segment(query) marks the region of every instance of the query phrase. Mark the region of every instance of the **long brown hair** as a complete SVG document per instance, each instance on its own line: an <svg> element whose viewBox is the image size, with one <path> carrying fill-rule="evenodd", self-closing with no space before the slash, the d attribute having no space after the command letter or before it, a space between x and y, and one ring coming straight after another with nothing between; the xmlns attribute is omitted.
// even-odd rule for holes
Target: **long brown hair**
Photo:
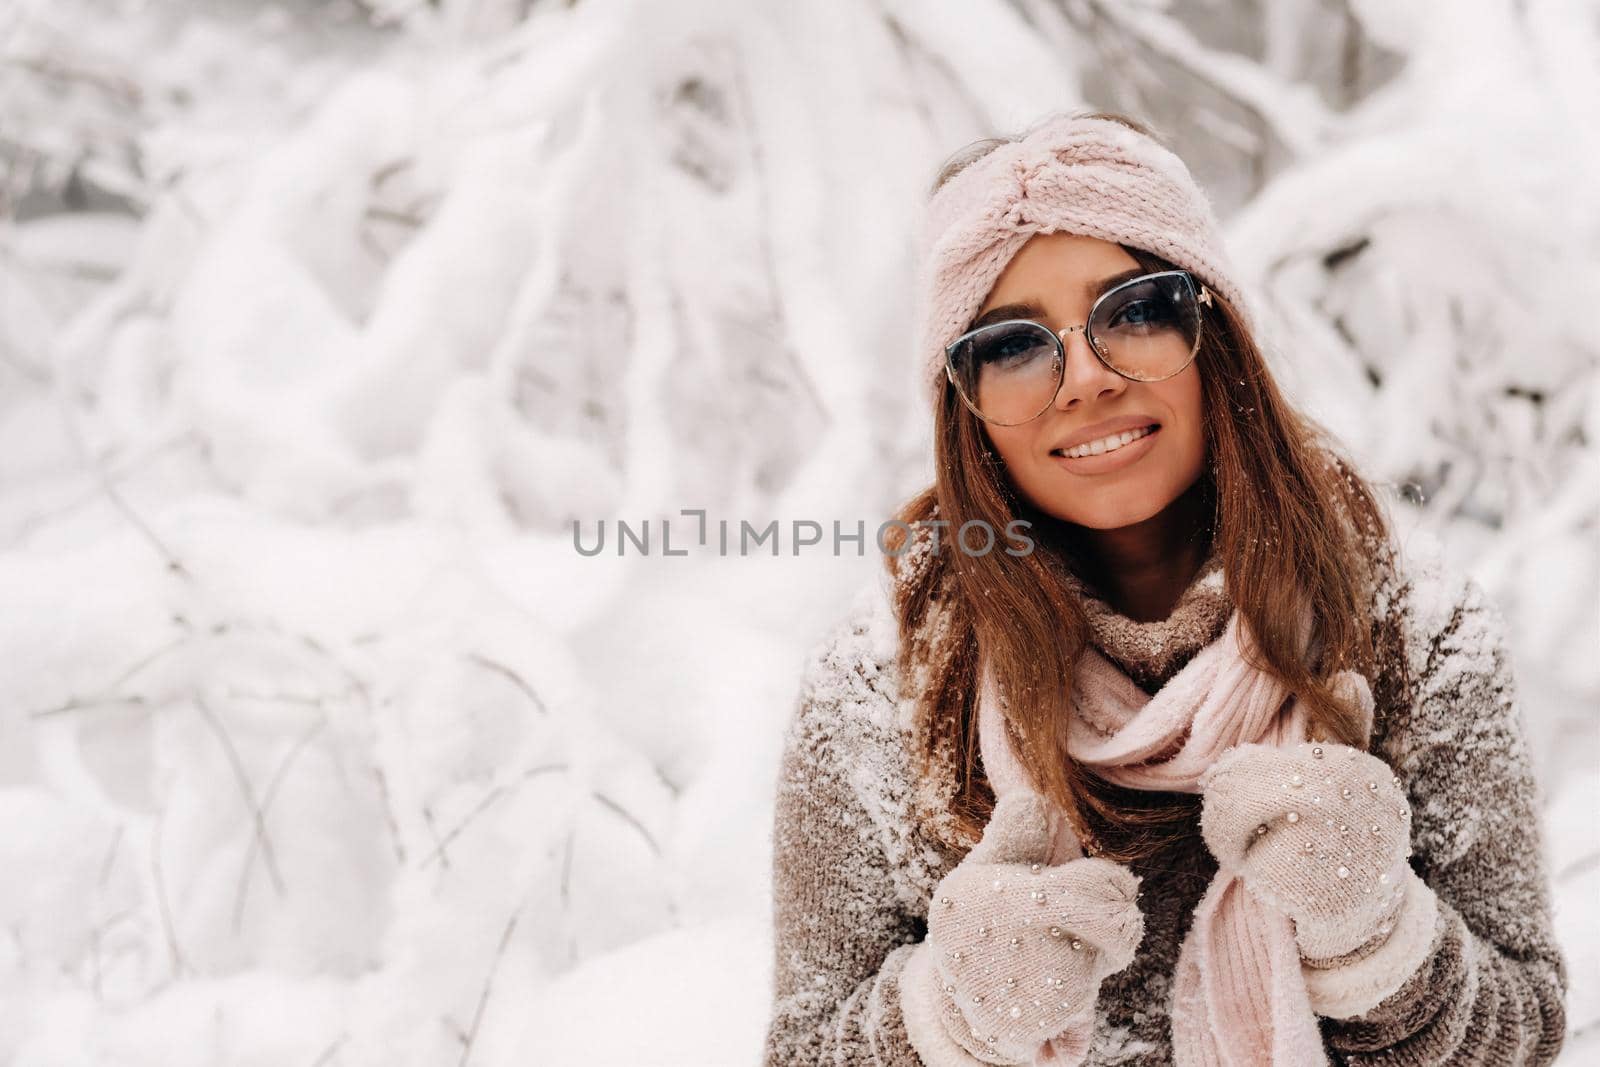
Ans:
<svg viewBox="0 0 1600 1067"><path fill-rule="evenodd" d="M998 531L1018 517L1031 521L1036 548L1026 555L957 552L944 537L939 551L912 551L905 535L889 538L887 563L895 579L901 677L910 680L923 737L922 773L941 759L955 768L954 790L944 801L968 845L980 836L995 799L979 764L975 713L980 654L991 663L1019 756L1049 798L1067 814L1089 852L1126 862L1148 860L1194 834L1200 803L1197 795L1144 793L1117 787L1077 764L1067 752L1067 727L1074 664L1088 641L1088 621L1065 572L1082 573L1068 525L1036 511L1012 486L983 429L946 380L935 410L936 481L903 506L895 517L911 529L941 519L952 533L975 519ZM1201 378L1208 466L1197 485L1208 521L1194 536L1213 539L1229 596L1249 630L1246 657L1295 693L1316 737L1368 748L1358 714L1331 691L1325 679L1334 670L1355 669L1373 679L1384 674L1380 708L1393 683L1409 693L1404 656L1392 654L1370 606L1379 569L1393 564L1390 526L1376 494L1334 446L1332 436L1285 401L1245 323L1225 300L1214 294L1196 360ZM1025 134L970 145L944 166L935 188L997 146ZM1313 641L1320 667L1304 661L1294 642L1304 599L1313 606ZM1142 249L1126 248L1148 270L1171 269L1172 264ZM1150 137L1151 129L1123 115L1097 113Z"/></svg>

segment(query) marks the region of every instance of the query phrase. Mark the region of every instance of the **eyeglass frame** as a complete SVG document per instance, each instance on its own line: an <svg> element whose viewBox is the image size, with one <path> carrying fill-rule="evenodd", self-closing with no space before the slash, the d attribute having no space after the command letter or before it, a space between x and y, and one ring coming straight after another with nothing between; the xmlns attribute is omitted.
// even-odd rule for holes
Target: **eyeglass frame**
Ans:
<svg viewBox="0 0 1600 1067"><path fill-rule="evenodd" d="M1109 362L1100 348L1100 343L1088 329L1101 303L1126 288L1158 278L1181 276L1194 294L1197 308L1213 306L1211 290L1202 282L1197 282L1190 270L1174 269L1151 272L1133 277L1110 288L1096 298L1084 323L1065 327L1058 332L1033 319L1009 319L987 324L965 332L945 347L945 368L947 377L965 406L983 421L1004 426L1019 426L1036 419L1050 407L1064 382L1066 357L1064 336L1077 331L1082 331L1090 349L1105 367L1127 380L1145 382L1160 382L1175 376L1187 368L1197 356L1204 331L1204 315L1200 312L1193 348L1184 363L1170 374L1153 378L1138 378L1124 373ZM1023 322L1038 327L1050 334L1056 346L1057 380L1048 400L1033 416L1015 423L998 423L983 414L967 397L956 380L953 359L956 348L975 335Z"/></svg>

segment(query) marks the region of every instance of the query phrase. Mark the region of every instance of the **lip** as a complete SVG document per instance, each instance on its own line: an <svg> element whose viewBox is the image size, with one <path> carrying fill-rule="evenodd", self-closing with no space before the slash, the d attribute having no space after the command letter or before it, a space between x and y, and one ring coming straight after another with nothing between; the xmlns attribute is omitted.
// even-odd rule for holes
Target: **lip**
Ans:
<svg viewBox="0 0 1600 1067"><path fill-rule="evenodd" d="M1153 425L1159 425L1159 421L1152 417L1140 414L1130 414L1086 426L1068 437L1051 445L1050 451L1064 450L1084 444L1112 434Z"/></svg>
<svg viewBox="0 0 1600 1067"><path fill-rule="evenodd" d="M1072 458L1053 453L1049 456L1051 461L1061 465L1069 472L1081 475L1095 475L1114 472L1130 465L1152 450L1162 428L1157 424L1154 430L1135 441L1111 452L1081 457ZM1092 440L1105 435L1107 431L1097 431ZM1148 422L1137 425L1153 425Z"/></svg>

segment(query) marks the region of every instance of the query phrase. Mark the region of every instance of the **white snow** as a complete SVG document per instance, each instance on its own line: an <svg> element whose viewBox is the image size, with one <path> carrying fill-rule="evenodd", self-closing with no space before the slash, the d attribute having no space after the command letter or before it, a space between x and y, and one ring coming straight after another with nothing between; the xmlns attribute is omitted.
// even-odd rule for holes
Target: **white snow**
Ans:
<svg viewBox="0 0 1600 1067"><path fill-rule="evenodd" d="M0 859L0 1060L25 1067L155 1064L748 1064L758 1057L768 997L772 775L806 651L880 568L873 531L932 471L912 343L911 247L928 181L962 144L1082 103L1145 111L1211 191L1284 387L1389 488L1417 487L1391 507L1407 536L1432 538L1504 608L1549 829L1558 927L1572 967L1567 1064L1600 1058L1600 389L1600 264L1600 44L1595 0L1443 0L1397 5L1055 5L1039 0L849 5L621 0L336 0L323 4L21 0L0 17ZM652 521L652 555L577 554L572 521ZM717 555L718 520L781 528L780 554ZM832 522L866 524L864 554L830 552ZM825 542L793 554L791 521L821 523ZM687 509L706 509L711 544L699 547ZM663 520L689 557L660 554Z"/></svg>

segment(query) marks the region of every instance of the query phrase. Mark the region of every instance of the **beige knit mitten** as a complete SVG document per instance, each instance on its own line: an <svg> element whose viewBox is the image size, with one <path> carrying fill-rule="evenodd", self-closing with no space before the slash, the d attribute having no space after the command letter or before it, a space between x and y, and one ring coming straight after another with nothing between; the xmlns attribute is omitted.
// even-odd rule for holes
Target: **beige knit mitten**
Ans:
<svg viewBox="0 0 1600 1067"><path fill-rule="evenodd" d="M981 841L937 886L929 911L927 941L944 1006L940 1013L951 1036L978 1059L988 1063L1031 1063L1041 1046L1070 1027L1081 1033L1091 1021L1101 981L1129 964L1143 936L1143 918L1136 902L1139 877L1120 864L1099 858L1081 858L1059 865L1047 865L1053 837L1049 805L1038 793L1022 790L1001 795Z"/></svg>
<svg viewBox="0 0 1600 1067"><path fill-rule="evenodd" d="M1325 961L1380 944L1393 927L1411 877L1410 806L1391 768L1377 757L1342 744L1305 742L1288 748L1252 743L1229 748L1198 780L1203 790L1202 835L1222 868L1239 872L1249 892L1292 919L1303 959Z"/></svg>

